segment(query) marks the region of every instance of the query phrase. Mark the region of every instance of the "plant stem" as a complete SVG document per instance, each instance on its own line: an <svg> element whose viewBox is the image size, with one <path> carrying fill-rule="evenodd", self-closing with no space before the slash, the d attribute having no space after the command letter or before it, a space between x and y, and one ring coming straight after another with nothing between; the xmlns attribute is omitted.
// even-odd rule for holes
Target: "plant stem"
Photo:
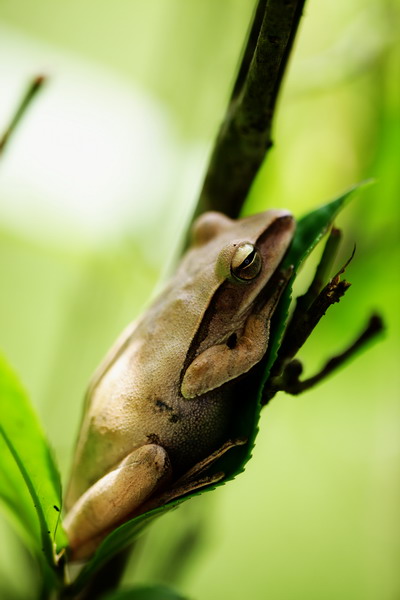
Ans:
<svg viewBox="0 0 400 600"><path fill-rule="evenodd" d="M101 598L107 593L117 588L126 566L129 559L131 550L134 544L131 547L127 548L112 556L92 577L86 586L78 592L73 582L61 590L58 600L97 600Z"/></svg>
<svg viewBox="0 0 400 600"><path fill-rule="evenodd" d="M120 580L123 575L125 568L130 557L131 548L128 548L119 553L111 558L93 578L91 582L79 596L78 600L95 600L104 596L106 592L110 591L118 587Z"/></svg>
<svg viewBox="0 0 400 600"><path fill-rule="evenodd" d="M0 155L4 153L5 148L7 147L11 137L32 101L42 87L46 80L45 76L41 75L35 77L30 83L26 91L21 100L19 105L3 135L0 138Z"/></svg>
<svg viewBox="0 0 400 600"><path fill-rule="evenodd" d="M275 387L275 394L278 391L284 391L292 395L297 395L313 387L331 374L351 358L362 348L384 330L382 318L378 315L374 314L370 318L367 325L351 345L341 353L329 359L321 370L313 376L300 382L299 377L302 371L302 367L300 361L295 360L288 364L281 377L270 384Z"/></svg>
<svg viewBox="0 0 400 600"><path fill-rule="evenodd" d="M196 210L195 216L207 210L218 210L233 218L238 216L251 186L268 150L272 146L271 131L276 102L302 12L305 0L259 0L255 12L248 39L226 114L216 140Z"/></svg>

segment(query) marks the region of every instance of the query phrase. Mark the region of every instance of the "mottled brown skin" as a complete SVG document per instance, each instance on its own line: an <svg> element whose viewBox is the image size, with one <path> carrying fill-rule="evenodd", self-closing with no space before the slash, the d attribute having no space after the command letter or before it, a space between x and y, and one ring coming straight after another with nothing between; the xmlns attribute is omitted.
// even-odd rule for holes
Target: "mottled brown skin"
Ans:
<svg viewBox="0 0 400 600"><path fill-rule="evenodd" d="M170 488L179 477L226 442L231 416L234 381L257 364L265 353L268 343L270 317L277 301L263 292L280 262L293 236L294 221L287 211L273 210L235 221L217 213L206 213L194 224L192 245L164 290L139 320L125 331L96 373L88 391L84 415L75 456L73 471L66 499L68 513L65 523L73 556L82 559L91 554L107 532L141 510L154 495ZM260 272L250 281L239 281L232 274L231 266L243 241L254 244L261 259Z"/></svg>

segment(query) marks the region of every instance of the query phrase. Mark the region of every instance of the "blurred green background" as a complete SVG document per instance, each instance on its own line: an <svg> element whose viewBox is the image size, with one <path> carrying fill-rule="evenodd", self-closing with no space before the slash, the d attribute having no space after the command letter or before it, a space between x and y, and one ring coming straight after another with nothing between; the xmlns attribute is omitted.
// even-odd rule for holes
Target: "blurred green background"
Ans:
<svg viewBox="0 0 400 600"><path fill-rule="evenodd" d="M344 262L356 242L357 253L346 274L353 285L342 304L334 306L302 353L309 375L322 365L326 356L342 349L363 326L371 310L381 310L387 324L387 335L334 377L298 399L279 395L264 412L254 456L243 475L217 492L197 498L159 521L141 542L126 581L169 581L194 600L228 598L391 600L400 597L400 560L399 321L399 256L398 247L400 184L400 2L396 0L309 0L280 101L274 132L275 145L253 188L244 211L253 212L274 206L290 208L298 217L358 181L373 176L377 183L360 193L338 222L346 234L341 257ZM139 313L172 262L179 238L194 206L210 148L228 97L254 3L237 0L116 0L0 0L0 122L4 128L31 75L46 73L51 78L16 133L0 165L0 346L21 376L42 419L65 479L78 425L83 394L91 373L122 328ZM0 599L35 599L35 569L9 524L0 518ZM312 272L313 259L303 273L299 291Z"/></svg>

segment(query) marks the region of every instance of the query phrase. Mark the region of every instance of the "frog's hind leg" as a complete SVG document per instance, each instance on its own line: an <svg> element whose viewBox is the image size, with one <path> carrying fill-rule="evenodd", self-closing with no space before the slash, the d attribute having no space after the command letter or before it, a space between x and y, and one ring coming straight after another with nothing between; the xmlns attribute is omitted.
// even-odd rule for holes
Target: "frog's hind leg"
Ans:
<svg viewBox="0 0 400 600"><path fill-rule="evenodd" d="M164 448L156 444L149 444L136 449L113 469L88 489L75 504L68 513L64 522L64 526L68 536L72 559L79 560L90 556L107 533L115 527L123 522L163 484L167 482L171 474L171 467L168 455Z"/></svg>
<svg viewBox="0 0 400 600"><path fill-rule="evenodd" d="M227 452L231 449L236 447L241 446L247 443L247 438L235 438L237 439L229 440L226 442L219 448L210 455L195 465L181 477L177 480L176 484L183 484L193 480L203 473L214 463L220 458Z"/></svg>
<svg viewBox="0 0 400 600"><path fill-rule="evenodd" d="M172 484L173 485L160 494L153 497L140 508L140 513L144 512L163 505L172 500L180 497L194 491L216 483L220 481L225 477L225 473L221 471L211 475L204 475L207 469L232 448L246 444L247 438L237 438L226 442L219 448L210 455L198 463Z"/></svg>

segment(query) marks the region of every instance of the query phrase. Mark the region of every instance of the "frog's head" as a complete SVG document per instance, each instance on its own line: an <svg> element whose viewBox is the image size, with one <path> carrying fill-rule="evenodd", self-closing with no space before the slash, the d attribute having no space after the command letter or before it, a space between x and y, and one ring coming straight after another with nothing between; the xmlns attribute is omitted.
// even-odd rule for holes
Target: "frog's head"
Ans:
<svg viewBox="0 0 400 600"><path fill-rule="evenodd" d="M187 271L192 274L192 282L196 281L197 291L194 302L198 317L197 323L181 374L182 394L186 397L193 397L214 389L246 372L260 360L266 351L268 340L269 322L283 288L282 279L278 271L278 267L293 237L296 222L287 210L270 210L263 213L234 221L218 213L206 213L195 222L193 230L193 244L187 256Z"/></svg>
<svg viewBox="0 0 400 600"><path fill-rule="evenodd" d="M295 227L294 217L287 210L273 209L262 213L236 220L231 219L217 212L208 212L198 218L193 227L192 257L193 267L198 269L199 278L203 279L203 286L208 288L208 292L214 294L218 289L221 297L221 286L224 282L227 292L224 296L231 298L237 312L244 311L265 287L275 272L292 239Z"/></svg>

